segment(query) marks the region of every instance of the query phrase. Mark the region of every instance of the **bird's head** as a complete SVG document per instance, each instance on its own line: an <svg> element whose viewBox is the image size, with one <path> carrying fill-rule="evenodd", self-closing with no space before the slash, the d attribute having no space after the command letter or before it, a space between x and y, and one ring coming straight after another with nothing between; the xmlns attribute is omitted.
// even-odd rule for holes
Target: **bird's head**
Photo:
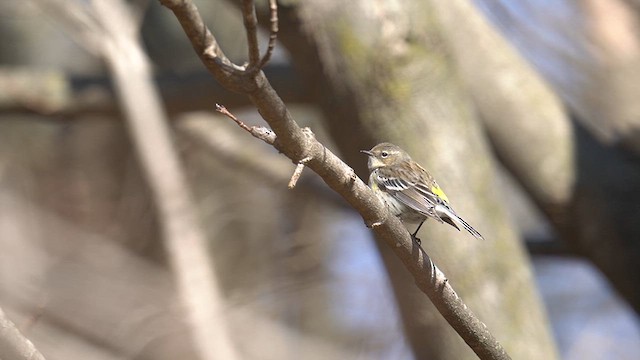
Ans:
<svg viewBox="0 0 640 360"><path fill-rule="evenodd" d="M361 150L361 152L369 156L368 163L368 167L370 171L383 167L395 165L408 158L408 154L398 146L390 143L380 143L372 148L371 150Z"/></svg>

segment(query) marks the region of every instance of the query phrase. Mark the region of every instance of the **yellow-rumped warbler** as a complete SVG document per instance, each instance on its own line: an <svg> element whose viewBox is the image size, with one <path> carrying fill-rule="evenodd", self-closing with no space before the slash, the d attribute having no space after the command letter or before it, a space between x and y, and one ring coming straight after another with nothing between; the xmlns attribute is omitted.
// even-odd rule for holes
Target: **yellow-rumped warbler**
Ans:
<svg viewBox="0 0 640 360"><path fill-rule="evenodd" d="M405 222L419 223L418 227L411 237L420 243L416 235L426 218L433 218L441 222L446 222L457 229L464 228L476 238L483 239L482 235L455 213L449 204L449 200L430 173L416 162L401 148L391 143L381 143L368 150L361 151L369 156L368 161L368 166L370 173L369 184L377 196L386 203L391 212Z"/></svg>

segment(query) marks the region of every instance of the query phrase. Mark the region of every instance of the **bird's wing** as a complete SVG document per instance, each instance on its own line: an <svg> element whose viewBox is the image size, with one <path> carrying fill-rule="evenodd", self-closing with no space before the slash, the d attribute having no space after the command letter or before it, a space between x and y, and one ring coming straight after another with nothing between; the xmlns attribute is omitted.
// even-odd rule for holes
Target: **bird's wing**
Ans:
<svg viewBox="0 0 640 360"><path fill-rule="evenodd" d="M426 190L424 186L418 185L414 182L396 177L386 173L378 171L376 175L378 182L386 189L389 194L407 206L426 216L435 218L442 221L436 214L435 207L440 201L438 197L431 192Z"/></svg>
<svg viewBox="0 0 640 360"><path fill-rule="evenodd" d="M414 180L404 174L402 179L383 171L377 171L376 177L379 184L385 188L388 193L407 206L426 216L431 217L441 222L445 222L459 230L463 228L479 239L483 239L482 235L455 213L449 204L444 193L434 180L429 185L423 181Z"/></svg>

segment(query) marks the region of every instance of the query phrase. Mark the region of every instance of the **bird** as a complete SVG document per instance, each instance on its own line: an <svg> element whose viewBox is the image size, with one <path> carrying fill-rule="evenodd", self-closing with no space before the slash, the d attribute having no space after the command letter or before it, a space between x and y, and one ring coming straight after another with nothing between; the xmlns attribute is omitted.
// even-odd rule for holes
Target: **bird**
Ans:
<svg viewBox="0 0 640 360"><path fill-rule="evenodd" d="M397 216L404 222L419 223L418 227L410 237L420 244L417 234L421 227L428 218L432 218L442 223L444 222L459 230L463 228L476 238L482 240L483 236L456 213L451 206L447 196L431 174L424 168L412 159L408 153L398 146L387 142L383 142L375 146L370 150L360 150L364 154L368 155L369 185L374 192L387 206L393 215Z"/></svg>

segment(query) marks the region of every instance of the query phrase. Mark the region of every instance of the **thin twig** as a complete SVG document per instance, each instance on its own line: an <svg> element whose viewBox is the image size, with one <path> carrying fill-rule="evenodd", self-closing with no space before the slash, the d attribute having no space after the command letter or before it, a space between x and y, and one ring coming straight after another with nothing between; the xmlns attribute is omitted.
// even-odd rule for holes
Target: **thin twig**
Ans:
<svg viewBox="0 0 640 360"><path fill-rule="evenodd" d="M265 127L253 126L250 127L247 125L228 110L225 106L216 103L216 111L230 118L240 127L251 134L253 136L271 145L274 145L276 138L275 133L271 130Z"/></svg>
<svg viewBox="0 0 640 360"><path fill-rule="evenodd" d="M210 152L215 153L218 159L226 164L237 168L263 180L273 186L279 186L291 179L291 161L286 157L274 152L265 152L262 144L253 142L242 133L238 133L234 125L227 122L215 121L215 115L201 114L180 115L176 122L176 128L178 132L186 137L190 143L194 143ZM334 207L344 209L352 209L337 194L315 178L310 177L298 182L297 187L301 196L311 196Z"/></svg>
<svg viewBox="0 0 640 360"><path fill-rule="evenodd" d="M228 110L225 106L218 104L215 105L215 110L228 117L234 121L239 126L245 130L249 132L251 132L251 128L248 126L234 115L230 112Z"/></svg>
<svg viewBox="0 0 640 360"><path fill-rule="evenodd" d="M260 53L257 34L257 17L255 11L254 0L242 0L242 11L248 46L248 52L249 62L247 68L252 70L259 69L260 57Z"/></svg>
<svg viewBox="0 0 640 360"><path fill-rule="evenodd" d="M277 39L277 35L279 30L277 0L269 0L270 18L270 30L268 46L266 51L261 61L260 60L259 68L263 68L269 61L275 48L275 44Z"/></svg>
<svg viewBox="0 0 640 360"><path fill-rule="evenodd" d="M295 188L296 185L304 169L306 163L312 159L309 157L305 157L305 158L299 161L290 180L288 184L288 188L291 189Z"/></svg>

